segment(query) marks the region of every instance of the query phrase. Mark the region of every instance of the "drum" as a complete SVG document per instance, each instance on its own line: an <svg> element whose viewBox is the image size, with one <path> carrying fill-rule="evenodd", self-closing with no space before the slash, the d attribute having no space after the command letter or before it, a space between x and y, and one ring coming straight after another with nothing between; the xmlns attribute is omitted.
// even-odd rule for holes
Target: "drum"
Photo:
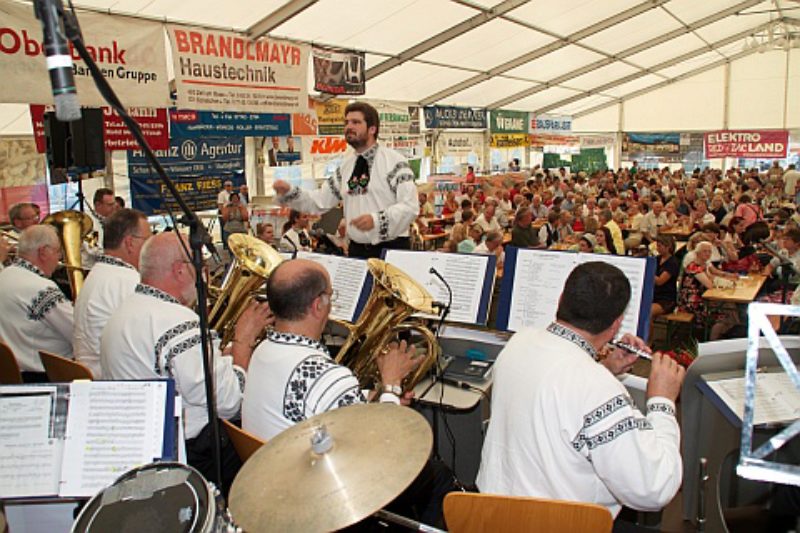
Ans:
<svg viewBox="0 0 800 533"><path fill-rule="evenodd" d="M163 462L146 465L132 470L124 474L111 485L93 497L83 509L72 527L72 533L114 532L123 533L138 531L179 533L232 533L238 531L231 521L219 491L192 467L177 462Z"/></svg>

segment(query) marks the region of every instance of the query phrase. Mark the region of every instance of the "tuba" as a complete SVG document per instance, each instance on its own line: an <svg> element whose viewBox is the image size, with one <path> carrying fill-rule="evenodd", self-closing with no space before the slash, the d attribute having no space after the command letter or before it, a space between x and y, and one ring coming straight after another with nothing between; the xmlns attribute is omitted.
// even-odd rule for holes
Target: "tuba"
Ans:
<svg viewBox="0 0 800 533"><path fill-rule="evenodd" d="M404 379L403 392L411 390L429 370L439 356L439 346L433 333L419 321L408 318L414 313L437 314L432 297L428 291L400 269L381 260L372 258L367 261L368 268L374 279L373 288L366 304L356 324L343 324L349 331L349 335L340 349L335 361L350 368L354 373L363 387L380 384L381 380L376 361L378 354L401 332L417 330L427 342L427 354L418 356L424 359L416 370Z"/></svg>
<svg viewBox="0 0 800 533"><path fill-rule="evenodd" d="M229 237L228 244L234 259L226 277L218 291L215 303L209 314L209 325L221 336L221 345L225 346L233 339L236 322L252 300L253 296L268 278L273 269L283 261L283 257L273 248L257 238L244 234L234 234Z"/></svg>
<svg viewBox="0 0 800 533"><path fill-rule="evenodd" d="M64 252L64 264L70 284L73 299L76 301L84 280L84 273L82 269L81 250L83 242L92 231L93 227L93 221L88 215L74 210L65 210L48 215L42 222L54 227L59 235Z"/></svg>

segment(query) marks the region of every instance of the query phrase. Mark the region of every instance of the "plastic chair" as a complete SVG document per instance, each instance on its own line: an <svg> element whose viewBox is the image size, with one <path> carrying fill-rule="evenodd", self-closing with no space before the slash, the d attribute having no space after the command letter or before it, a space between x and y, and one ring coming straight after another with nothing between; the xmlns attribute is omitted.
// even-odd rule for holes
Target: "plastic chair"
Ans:
<svg viewBox="0 0 800 533"><path fill-rule="evenodd" d="M17 384L22 384L23 382L19 366L12 350L7 344L0 342L0 384L8 385Z"/></svg>
<svg viewBox="0 0 800 533"><path fill-rule="evenodd" d="M44 351L39 351L40 359L44 367L49 380L54 383L65 382L71 382L75 380L93 380L93 376L90 369L84 364Z"/></svg>
<svg viewBox="0 0 800 533"><path fill-rule="evenodd" d="M610 511L605 507L594 504L524 497L515 497L487 494L465 493L449 493L444 500L444 516L450 533L550 533L556 531L560 533L611 533L613 521Z"/></svg>
<svg viewBox="0 0 800 533"><path fill-rule="evenodd" d="M223 419L221 421L230 438L236 452L242 462L243 463L266 442L230 422Z"/></svg>

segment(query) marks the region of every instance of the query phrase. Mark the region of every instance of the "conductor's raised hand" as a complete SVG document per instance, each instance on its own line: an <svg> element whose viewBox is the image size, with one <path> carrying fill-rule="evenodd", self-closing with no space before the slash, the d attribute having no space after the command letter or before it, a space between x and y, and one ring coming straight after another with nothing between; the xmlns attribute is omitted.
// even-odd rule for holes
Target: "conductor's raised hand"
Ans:
<svg viewBox="0 0 800 533"><path fill-rule="evenodd" d="M385 348L376 358L376 362L381 376L381 380L384 385L395 385L400 386L404 378L411 372L418 367L422 361L422 357L416 357L416 350L413 344L409 345L406 341L402 341L398 344L392 343L389 347Z"/></svg>
<svg viewBox="0 0 800 533"><path fill-rule="evenodd" d="M273 188L278 195L282 196L288 193L291 189L291 186L287 181L278 179L273 182Z"/></svg>

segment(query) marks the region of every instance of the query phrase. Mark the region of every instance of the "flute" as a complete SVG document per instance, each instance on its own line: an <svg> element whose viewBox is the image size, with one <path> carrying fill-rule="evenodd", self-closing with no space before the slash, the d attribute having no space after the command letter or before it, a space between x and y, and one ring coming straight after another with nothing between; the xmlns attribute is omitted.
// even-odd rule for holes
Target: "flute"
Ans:
<svg viewBox="0 0 800 533"><path fill-rule="evenodd" d="M653 358L651 354L630 344L619 341L612 340L608 343L613 346L624 350L637 355L641 358L652 361Z"/></svg>

